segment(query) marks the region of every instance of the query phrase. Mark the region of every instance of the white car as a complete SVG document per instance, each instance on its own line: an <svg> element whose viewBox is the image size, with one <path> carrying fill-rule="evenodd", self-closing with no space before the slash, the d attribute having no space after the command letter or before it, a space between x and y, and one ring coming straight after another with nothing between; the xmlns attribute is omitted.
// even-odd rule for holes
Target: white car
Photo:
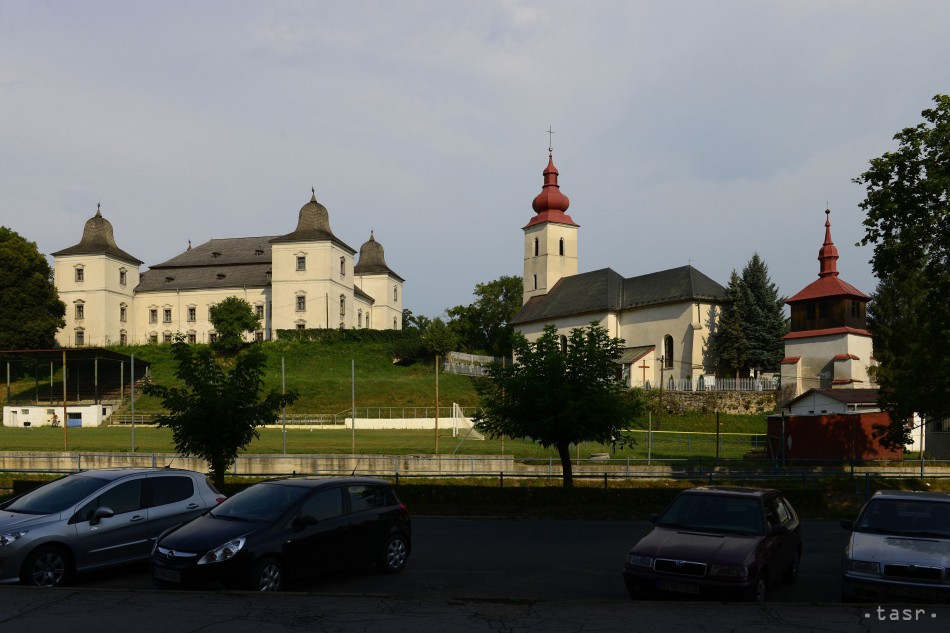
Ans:
<svg viewBox="0 0 950 633"><path fill-rule="evenodd" d="M842 601L873 602L889 600L931 602L950 601L950 494L933 492L881 491L874 494L863 507L856 521L842 521L841 525L851 533L842 558Z"/></svg>
<svg viewBox="0 0 950 633"><path fill-rule="evenodd" d="M201 473L176 469L121 468L84 471L66 476L0 504L0 583L21 583L39 586L59 586L65 584L74 573L147 559L157 536L166 530L200 515L224 499Z"/></svg>

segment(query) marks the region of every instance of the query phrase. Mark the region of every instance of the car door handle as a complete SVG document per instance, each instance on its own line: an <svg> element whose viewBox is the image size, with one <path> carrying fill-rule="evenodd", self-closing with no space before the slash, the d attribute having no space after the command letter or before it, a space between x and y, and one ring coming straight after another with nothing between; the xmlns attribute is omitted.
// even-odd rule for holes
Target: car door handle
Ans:
<svg viewBox="0 0 950 633"><path fill-rule="evenodd" d="M144 520L145 520L146 517L139 515L133 515L135 516L131 517L130 522L138 522Z"/></svg>
<svg viewBox="0 0 950 633"><path fill-rule="evenodd" d="M199 504L195 503L192 503L187 506L187 509L196 509L200 507Z"/></svg>

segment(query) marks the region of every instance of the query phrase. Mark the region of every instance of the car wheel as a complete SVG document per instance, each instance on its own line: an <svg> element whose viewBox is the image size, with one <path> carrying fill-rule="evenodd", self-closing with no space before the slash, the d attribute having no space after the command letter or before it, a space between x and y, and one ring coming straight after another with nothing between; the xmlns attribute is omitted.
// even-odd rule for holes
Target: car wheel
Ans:
<svg viewBox="0 0 950 633"><path fill-rule="evenodd" d="M249 583L249 589L256 591L267 592L280 591L282 580L282 569L280 564L276 559L267 557L261 560L255 567Z"/></svg>
<svg viewBox="0 0 950 633"><path fill-rule="evenodd" d="M384 547L379 557L377 564L380 570L386 573L396 573L402 570L408 560L409 552L408 542L402 534L393 534L388 537Z"/></svg>
<svg viewBox="0 0 950 633"><path fill-rule="evenodd" d="M70 575L70 564L68 555L62 548L49 546L37 548L26 559L21 574L21 583L29 585L55 587L65 585Z"/></svg>
<svg viewBox="0 0 950 633"><path fill-rule="evenodd" d="M751 596L750 595L752 601L761 603L766 601L766 599L768 588L768 569L763 568L756 579Z"/></svg>
<svg viewBox="0 0 950 633"><path fill-rule="evenodd" d="M784 576L784 580L788 583L795 583L799 575L801 559L801 551L797 550L794 555Z"/></svg>

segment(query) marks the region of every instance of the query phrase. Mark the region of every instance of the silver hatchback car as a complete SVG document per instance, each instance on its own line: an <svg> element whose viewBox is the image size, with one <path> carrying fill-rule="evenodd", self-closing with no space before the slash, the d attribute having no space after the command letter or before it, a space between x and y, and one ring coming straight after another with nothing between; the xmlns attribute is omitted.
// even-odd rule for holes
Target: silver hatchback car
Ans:
<svg viewBox="0 0 950 633"><path fill-rule="evenodd" d="M21 583L40 586L61 586L75 573L147 559L155 538L167 529L196 517L225 498L211 486L204 474L178 469L121 468L84 471L66 476L0 504L0 583Z"/></svg>

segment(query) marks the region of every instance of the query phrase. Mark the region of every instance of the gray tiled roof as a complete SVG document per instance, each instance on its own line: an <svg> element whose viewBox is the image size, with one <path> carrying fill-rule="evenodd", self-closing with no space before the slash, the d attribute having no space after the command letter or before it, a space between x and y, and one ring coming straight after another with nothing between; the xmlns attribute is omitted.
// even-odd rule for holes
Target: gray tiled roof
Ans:
<svg viewBox="0 0 950 633"><path fill-rule="evenodd" d="M153 268L142 274L139 285L135 289L136 293L154 291L206 289L221 288L259 288L269 286L271 282L271 262L267 261L253 264L247 264Z"/></svg>
<svg viewBox="0 0 950 633"><path fill-rule="evenodd" d="M151 267L152 269L186 267L209 266L217 267L239 264L258 264L266 262L269 266L272 260L270 240L274 237L264 236L262 237L253 237L218 239L213 239L198 246L189 249L171 259Z"/></svg>
<svg viewBox="0 0 950 633"><path fill-rule="evenodd" d="M547 294L531 298L513 319L514 324L535 322L595 312L618 311L684 301L700 300L714 302L723 302L726 298L726 288L691 266L681 267L625 279L610 268L575 275L560 279Z"/></svg>

